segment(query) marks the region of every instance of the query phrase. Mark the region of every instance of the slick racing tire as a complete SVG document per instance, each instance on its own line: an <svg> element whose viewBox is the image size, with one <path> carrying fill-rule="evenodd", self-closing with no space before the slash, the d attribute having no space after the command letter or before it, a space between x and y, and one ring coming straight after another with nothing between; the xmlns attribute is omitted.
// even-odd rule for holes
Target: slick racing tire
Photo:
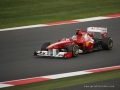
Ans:
<svg viewBox="0 0 120 90"><path fill-rule="evenodd" d="M72 52L72 56L75 57L79 54L79 49L78 45L74 44L72 44L68 46L68 52Z"/></svg>
<svg viewBox="0 0 120 90"><path fill-rule="evenodd" d="M113 41L111 37L106 37L102 39L102 46L103 50L111 50L113 46Z"/></svg>
<svg viewBox="0 0 120 90"><path fill-rule="evenodd" d="M43 43L43 44L41 48L41 51L44 51L45 50L46 52L47 48L46 50L47 46L51 45L50 44L50 42L47 42Z"/></svg>

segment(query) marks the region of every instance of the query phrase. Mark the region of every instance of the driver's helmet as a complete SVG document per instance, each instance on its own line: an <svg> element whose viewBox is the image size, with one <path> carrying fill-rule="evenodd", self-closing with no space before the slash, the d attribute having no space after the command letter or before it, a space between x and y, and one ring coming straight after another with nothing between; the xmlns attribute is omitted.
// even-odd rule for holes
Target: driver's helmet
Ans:
<svg viewBox="0 0 120 90"><path fill-rule="evenodd" d="M76 35L73 35L72 38L74 40L76 40Z"/></svg>

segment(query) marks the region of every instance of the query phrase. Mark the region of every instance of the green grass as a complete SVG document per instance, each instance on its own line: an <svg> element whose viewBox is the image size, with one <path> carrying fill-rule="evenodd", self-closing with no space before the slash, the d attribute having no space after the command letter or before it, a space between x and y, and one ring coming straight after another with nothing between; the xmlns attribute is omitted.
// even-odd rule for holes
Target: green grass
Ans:
<svg viewBox="0 0 120 90"><path fill-rule="evenodd" d="M120 0L98 0L100 1L94 0L1 0L0 3L0 29L3 28L13 27L20 26L29 25L45 23L60 21L76 19L86 18L91 17L104 15L116 13L120 13Z"/></svg>
<svg viewBox="0 0 120 90"><path fill-rule="evenodd" d="M48 81L37 83L30 84L26 85L16 86L14 87L2 88L2 90L47 90L59 88L66 87L70 86L83 84L88 83L102 81L111 79L120 78L120 70L114 70L116 71L111 71L100 73L85 75L81 76L77 76L66 78L54 80Z"/></svg>

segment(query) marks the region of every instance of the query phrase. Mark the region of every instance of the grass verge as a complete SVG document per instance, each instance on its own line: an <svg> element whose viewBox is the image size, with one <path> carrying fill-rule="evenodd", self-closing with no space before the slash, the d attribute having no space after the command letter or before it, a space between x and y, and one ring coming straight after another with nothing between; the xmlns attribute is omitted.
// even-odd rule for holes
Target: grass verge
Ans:
<svg viewBox="0 0 120 90"><path fill-rule="evenodd" d="M116 70L114 71L110 71L101 73L89 74L90 75L77 76L66 78L54 80L43 82L30 84L19 86L4 88L1 89L4 90L47 90L59 88L66 87L70 86L83 84L88 83L102 81L111 79L120 78L120 70Z"/></svg>
<svg viewBox="0 0 120 90"><path fill-rule="evenodd" d="M99 16L116 13L120 13L120 0L99 0L99 2L96 0L1 0L0 5L0 29L3 28L13 27L20 26L30 25L37 24L53 22L60 21L69 20L85 18L97 16Z"/></svg>

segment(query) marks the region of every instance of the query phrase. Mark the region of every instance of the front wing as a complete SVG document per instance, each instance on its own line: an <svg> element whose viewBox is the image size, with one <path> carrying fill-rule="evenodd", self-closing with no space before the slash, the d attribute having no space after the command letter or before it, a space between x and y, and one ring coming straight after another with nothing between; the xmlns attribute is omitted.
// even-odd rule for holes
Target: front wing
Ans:
<svg viewBox="0 0 120 90"><path fill-rule="evenodd" d="M59 52L59 50L57 49L51 49L53 50L43 51L36 51L34 52L34 56L44 56L57 57L61 57L68 58L72 57L72 52Z"/></svg>

